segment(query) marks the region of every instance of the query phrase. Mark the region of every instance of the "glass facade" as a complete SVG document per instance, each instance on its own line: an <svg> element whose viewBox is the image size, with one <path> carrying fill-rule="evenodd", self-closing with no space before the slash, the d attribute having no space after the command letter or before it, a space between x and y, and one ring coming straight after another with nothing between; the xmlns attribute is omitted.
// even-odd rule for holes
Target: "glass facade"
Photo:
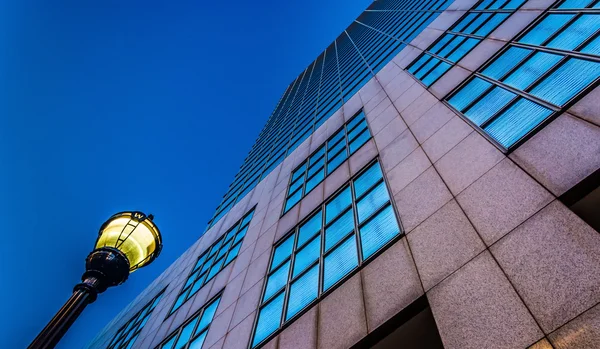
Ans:
<svg viewBox="0 0 600 349"><path fill-rule="evenodd" d="M286 157L345 102L351 97L376 73L438 16L452 1L448 0L383 0L373 2L334 42L289 85L249 153L209 223L209 228L213 225L275 168Z"/></svg>
<svg viewBox="0 0 600 349"><path fill-rule="evenodd" d="M144 307L144 308L137 313L123 326L119 329L108 346L108 349L131 349L137 338L147 322L156 306L159 302L164 291L163 290L149 302Z"/></svg>
<svg viewBox="0 0 600 349"><path fill-rule="evenodd" d="M407 69L411 73L425 85L430 86L469 52L502 23L526 1L524 0L484 0L479 2L442 36L412 63Z"/></svg>
<svg viewBox="0 0 600 349"><path fill-rule="evenodd" d="M600 1L585 1L567 0L555 4L531 26L505 47L491 60L447 98L448 103L484 132L499 145L507 150L515 146L542 123L562 111L571 104L580 93L597 81L600 76Z"/></svg>
<svg viewBox="0 0 600 349"><path fill-rule="evenodd" d="M164 341L155 348L157 349L200 349L203 345L211 323L215 315L221 296L219 295L208 303L194 315L176 330Z"/></svg>
<svg viewBox="0 0 600 349"><path fill-rule="evenodd" d="M379 163L375 161L344 186L315 212L295 228L274 247L269 270L262 296L259 313L252 342L253 347L257 346L287 322L295 318L300 312L318 299L390 242L402 234Z"/></svg>
<svg viewBox="0 0 600 349"><path fill-rule="evenodd" d="M284 209L284 213L288 211L331 173L341 165L347 158L355 152L371 138L368 128L364 113L361 111L350 120L336 132L318 149L312 154L296 169L292 172Z"/></svg>
<svg viewBox="0 0 600 349"><path fill-rule="evenodd" d="M243 242L243 239L247 231L253 215L254 210L252 209L220 238L198 258L184 285L182 290L172 308L170 314L174 313L177 309L201 289L207 283L236 258Z"/></svg>

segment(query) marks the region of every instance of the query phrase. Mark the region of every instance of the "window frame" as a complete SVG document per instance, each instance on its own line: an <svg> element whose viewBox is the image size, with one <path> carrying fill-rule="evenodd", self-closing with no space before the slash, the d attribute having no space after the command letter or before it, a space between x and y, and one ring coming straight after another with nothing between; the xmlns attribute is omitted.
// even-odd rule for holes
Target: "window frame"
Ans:
<svg viewBox="0 0 600 349"><path fill-rule="evenodd" d="M595 14L600 16L600 8L559 9L558 7L567 0L558 0L551 5L509 41L508 41L491 57L474 72L473 72L456 87L445 96L441 101L455 112L478 132L505 154L510 154L537 133L558 117L567 111L584 96L600 85L600 76L574 95L566 102L560 106L545 100L530 93L533 89L549 77L571 59L580 59L600 63L600 55L586 54L575 50L580 50L600 36L600 29L585 39L576 47L572 51L544 46L550 42L584 14ZM499 118L505 112L521 100L526 100L549 110L550 114L511 145L506 148L483 129ZM521 89L505 84L504 80L524 65L536 54L542 52L563 56L550 69L546 70L525 88ZM486 96L496 87L516 95L505 105L493 114L489 116L480 127L476 124L464 113ZM541 43L536 45L519 42L539 24L552 14L566 14L567 12L576 15L561 26ZM531 51L518 63L508 70L497 80L482 73L511 48L519 48L526 49ZM462 89L478 78L490 84L481 95L474 99L467 105L459 110L448 101L462 91ZM600 5L600 0L592 0L588 6Z"/></svg>
<svg viewBox="0 0 600 349"><path fill-rule="evenodd" d="M188 348L193 341L200 337L201 334L206 332L207 337L213 321L216 316L216 312L220 304L224 289L222 289L214 296L208 300L192 315L187 318L182 324L178 326L176 330L172 331L158 344L153 349L161 349L163 345L174 339L173 346L177 343L181 334L186 326L193 321L197 321L192 330L192 335L181 349ZM197 333L202 317L204 314L205 310L217 300L218 300L217 308L210 323L206 327L204 331ZM204 345L204 341L202 346Z"/></svg>
<svg viewBox="0 0 600 349"><path fill-rule="evenodd" d="M249 210L217 239L199 255L187 276L185 281L165 319L172 315L213 279L219 275L219 273L236 260L239 253L245 237L252 221L255 211L255 206ZM229 244L225 253L219 257L223 243ZM211 270L220 263L222 263L216 272L211 276ZM194 291L195 284L201 279L198 277L202 277L201 286ZM228 260L231 252L237 248L235 257ZM240 240L236 242L237 236L243 231L245 231ZM183 301L178 305L179 299L185 294ZM205 271L204 268L208 265L209 266Z"/></svg>
<svg viewBox="0 0 600 349"><path fill-rule="evenodd" d="M373 136L364 108L361 108L341 126L314 151L307 156L302 162L291 171L286 189L286 194L280 215L282 217L296 206L313 190L353 155L357 152L371 140ZM362 114L366 128L351 139L349 138L350 133L357 129L363 121L358 122L350 128L348 126ZM358 139L358 138L366 132L370 135L356 150L351 153L350 144ZM344 151L346 158L339 163L331 171L329 168L329 163L343 153ZM308 177L308 173L312 165L321 161L324 161L321 169ZM307 184L313 179L317 177L323 171L323 178L313 186L310 190L306 191ZM300 198L292 205L286 209L287 201L298 193L300 193ZM343 147L330 156L328 152L343 143L345 143ZM344 136L330 145L328 144L338 136L342 131ZM290 192L291 187L297 182L302 183L292 192ZM311 159L322 151L323 153L312 164ZM294 179L294 174L303 168L304 169L300 176Z"/></svg>
<svg viewBox="0 0 600 349"><path fill-rule="evenodd" d="M109 349L124 349L135 343L150 317L160 302L161 299L165 292L166 288L164 288L155 296L149 301L124 324L119 329L112 338L107 347ZM119 346L116 344L122 340L123 340ZM143 312L145 316L140 316ZM140 326L143 321L144 325ZM129 336L129 340L125 341ZM146 310L152 307L149 311ZM130 331L134 328L133 332Z"/></svg>
<svg viewBox="0 0 600 349"><path fill-rule="evenodd" d="M386 174L381 164L380 157L376 156L366 164L317 207L284 235L272 244L267 273L264 279L257 311L255 317L248 349L259 349L284 330L334 291L341 285L369 264L393 245L406 236L405 231L400 218ZM398 225L399 232L368 257L364 259L361 234L361 229L387 208L391 208ZM339 246L351 238L355 238L357 253L357 265L350 271L332 284L326 289L324 288L325 258L335 252ZM301 278L317 265L319 266L317 297L305 305L293 315L287 318L287 311L289 307L290 291L292 284ZM279 327L255 346L252 346L256 331L261 310L282 294L284 295L281 317L279 323ZM358 220L358 202L374 191L382 182L387 191L389 201L374 211L366 218L362 222ZM326 229L334 224L351 210L353 211L353 228L351 232L345 234L325 251ZM295 276L293 275L294 261L297 253L307 246L320 236L320 247L318 259L306 265L304 269ZM374 165L378 165L381 171L382 177L369 186L360 196L356 197L353 182L370 169ZM351 192L351 204L339 212L330 222L326 223L326 206L338 197L338 194L349 188ZM268 278L289 261L290 264L285 286L264 299L268 283ZM319 231L310 236L302 245L297 246L300 228L311 219L321 211L321 226ZM272 265L276 249L292 236L294 236L292 251L289 256L285 258L276 265Z"/></svg>

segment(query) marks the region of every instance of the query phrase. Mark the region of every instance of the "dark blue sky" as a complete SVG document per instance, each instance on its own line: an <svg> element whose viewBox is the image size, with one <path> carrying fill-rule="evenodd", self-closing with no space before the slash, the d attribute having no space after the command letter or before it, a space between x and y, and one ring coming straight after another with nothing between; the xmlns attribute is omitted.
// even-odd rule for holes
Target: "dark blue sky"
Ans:
<svg viewBox="0 0 600 349"><path fill-rule="evenodd" d="M66 300L83 270L84 259L93 245L98 228L104 220L117 211L137 209L154 214L165 239L163 253L154 264L133 274L124 285L109 290L90 305L61 343L59 348L82 348L112 318L198 238L285 87L371 2L367 0L225 1L45 1L9 0L0 2L0 210L1 231L0 252L1 303L0 344L2 348L24 348Z"/></svg>

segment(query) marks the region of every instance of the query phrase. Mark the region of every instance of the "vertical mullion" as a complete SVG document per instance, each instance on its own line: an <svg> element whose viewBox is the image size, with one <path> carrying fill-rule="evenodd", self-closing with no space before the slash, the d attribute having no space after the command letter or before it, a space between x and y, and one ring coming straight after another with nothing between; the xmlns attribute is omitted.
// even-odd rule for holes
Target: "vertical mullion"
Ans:
<svg viewBox="0 0 600 349"><path fill-rule="evenodd" d="M292 277L294 264L295 264L296 252L297 243L299 234L299 226L294 229L294 240L291 253L289 259L290 257L290 264L288 272L288 276L286 284L284 288L284 302L282 308L282 314L280 319L280 323L279 328L285 323L287 310L288 309Z"/></svg>
<svg viewBox="0 0 600 349"><path fill-rule="evenodd" d="M354 230L355 230L354 234L357 245L357 251L358 263L357 268L361 266L363 262L363 256L362 245L361 243L362 239L360 236L359 229L358 212L355 192L354 183L354 178L350 184L352 205L354 224Z"/></svg>

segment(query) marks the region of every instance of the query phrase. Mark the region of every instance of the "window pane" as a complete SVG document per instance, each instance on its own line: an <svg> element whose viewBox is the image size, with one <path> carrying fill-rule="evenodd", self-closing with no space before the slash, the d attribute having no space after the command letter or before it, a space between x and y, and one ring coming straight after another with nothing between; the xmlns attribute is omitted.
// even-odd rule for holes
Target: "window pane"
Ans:
<svg viewBox="0 0 600 349"><path fill-rule="evenodd" d="M196 292L203 286L203 282L207 274L203 274L195 283L190 292L190 295L192 295Z"/></svg>
<svg viewBox="0 0 600 349"><path fill-rule="evenodd" d="M161 349L170 349L172 348L176 338L176 336L175 336L169 340L169 341L162 345Z"/></svg>
<svg viewBox="0 0 600 349"><path fill-rule="evenodd" d="M233 242L233 244L235 244L242 240L245 235L247 231L249 226L248 225L246 226L238 232Z"/></svg>
<svg viewBox="0 0 600 349"><path fill-rule="evenodd" d="M492 16L492 13L480 13L478 17L469 24L465 29L460 32L463 32L469 34L473 34L474 31Z"/></svg>
<svg viewBox="0 0 600 349"><path fill-rule="evenodd" d="M353 120L357 120L357 119L361 121L359 125L350 131L348 135L348 140L353 140L359 134L364 130L367 128L367 124L366 120L361 118L361 119L356 118L356 119ZM347 128L350 129L350 127Z"/></svg>
<svg viewBox="0 0 600 349"><path fill-rule="evenodd" d="M205 329L211 323L217 309L220 299L221 298L218 298L205 308L200 321L197 328L196 333Z"/></svg>
<svg viewBox="0 0 600 349"><path fill-rule="evenodd" d="M506 148L509 147L521 138L528 132L551 114L551 110L545 108L526 99L522 98L490 124L485 130L495 139Z"/></svg>
<svg viewBox="0 0 600 349"><path fill-rule="evenodd" d="M324 273L324 290L327 290L351 271L358 265L358 261L355 237L353 235L335 249L325 258Z"/></svg>
<svg viewBox="0 0 600 349"><path fill-rule="evenodd" d="M523 60L531 52L531 50L518 47L511 47L506 51L484 70L483 69L483 74L487 75L487 76L497 80L501 79L507 72Z"/></svg>
<svg viewBox="0 0 600 349"><path fill-rule="evenodd" d="M350 187L347 187L330 202L326 206L326 223L329 223L333 219L339 215L342 211L351 205L351 194Z"/></svg>
<svg viewBox="0 0 600 349"><path fill-rule="evenodd" d="M293 193L298 189L301 188L304 183L303 178L300 178L290 185L288 192L288 196Z"/></svg>
<svg viewBox="0 0 600 349"><path fill-rule="evenodd" d="M270 271L272 270L280 264L286 259L290 256L293 248L294 240L295 235L293 234L284 241L284 242L277 247L274 254L272 263Z"/></svg>
<svg viewBox="0 0 600 349"><path fill-rule="evenodd" d="M594 0L566 0L557 8L574 9L584 8L589 4Z"/></svg>
<svg viewBox="0 0 600 349"><path fill-rule="evenodd" d="M429 52L436 54L443 46L453 38L453 35L447 34L443 36L441 40L436 43L430 50L429 48ZM428 55L424 55L423 58L427 58L429 57Z"/></svg>
<svg viewBox="0 0 600 349"><path fill-rule="evenodd" d="M278 329L283 309L284 293L282 293L263 308L260 312L255 332L255 335L252 346L255 346L269 336L273 332Z"/></svg>
<svg viewBox="0 0 600 349"><path fill-rule="evenodd" d="M350 121L347 125L347 130L352 130L357 124L362 123L365 119L364 120L364 115L362 112L359 114ZM365 128L366 127L366 123L364 123Z"/></svg>
<svg viewBox="0 0 600 349"><path fill-rule="evenodd" d="M217 261L208 274L207 279L208 280L215 276L220 270L224 262L224 258L220 259L222 260Z"/></svg>
<svg viewBox="0 0 600 349"><path fill-rule="evenodd" d="M475 35L486 36L499 26L510 14L508 13L496 13L492 18L479 29L475 32Z"/></svg>
<svg viewBox="0 0 600 349"><path fill-rule="evenodd" d="M465 42L460 45L448 58L450 60L454 62L457 62L463 57L474 47L481 41L480 39L470 38L468 38Z"/></svg>
<svg viewBox="0 0 600 349"><path fill-rule="evenodd" d="M306 169L306 163L296 170L292 175L292 179L293 181L299 179L304 173Z"/></svg>
<svg viewBox="0 0 600 349"><path fill-rule="evenodd" d="M475 99L485 92L491 85L490 83L479 78L475 78L471 81L460 90L451 98L448 101L453 107L460 111L461 111L471 103Z"/></svg>
<svg viewBox="0 0 600 349"><path fill-rule="evenodd" d="M177 300L173 308L173 312L174 311L180 307L186 299L186 297L185 299L186 293L182 293L182 294L178 296Z"/></svg>
<svg viewBox="0 0 600 349"><path fill-rule="evenodd" d="M290 318L296 314L312 301L317 298L318 294L319 278L319 265L315 265L314 267L291 285L290 290L286 320Z"/></svg>
<svg viewBox="0 0 600 349"><path fill-rule="evenodd" d="M205 331L199 336L190 344L189 349L201 349L203 344L206 337L207 331Z"/></svg>
<svg viewBox="0 0 600 349"><path fill-rule="evenodd" d="M505 79L505 83L521 90L525 90L532 83L540 77L562 59L562 56L543 52L537 52L520 67Z"/></svg>
<svg viewBox="0 0 600 349"><path fill-rule="evenodd" d="M330 158L334 156L341 151L346 148L346 143L345 141L341 141L334 146L330 147L328 151L328 158Z"/></svg>
<svg viewBox="0 0 600 349"><path fill-rule="evenodd" d="M497 112L509 103L516 95L513 93L499 87L494 87L488 94L464 113L471 121L478 126L480 126Z"/></svg>
<svg viewBox="0 0 600 349"><path fill-rule="evenodd" d="M581 51L581 52L590 54L599 55L600 55L600 36L598 36L584 47Z"/></svg>
<svg viewBox="0 0 600 349"><path fill-rule="evenodd" d="M309 179L311 177L320 170L321 170L324 165L326 159L322 158L318 161L315 164L309 168L308 175Z"/></svg>
<svg viewBox="0 0 600 349"><path fill-rule="evenodd" d="M175 346L176 349L179 349L185 346L192 335L192 331L193 331L195 325L195 321L192 321L184 327Z"/></svg>
<svg viewBox="0 0 600 349"><path fill-rule="evenodd" d="M319 172L310 179L308 181L306 184L305 192L308 193L313 189L320 183L321 183L324 178L324 168L321 168Z"/></svg>
<svg viewBox="0 0 600 349"><path fill-rule="evenodd" d="M295 277L303 271L310 265L318 259L320 254L321 248L321 236L319 235L313 240L304 247L298 252L296 254L294 264L292 277Z"/></svg>
<svg viewBox="0 0 600 349"><path fill-rule="evenodd" d="M585 88L600 76L600 63L579 59L571 58L531 91L531 93L558 106L562 106L578 93Z"/></svg>
<svg viewBox="0 0 600 349"><path fill-rule="evenodd" d="M325 250L327 251L336 243L345 237L349 233L354 229L354 221L353 210L351 209L343 215L327 228L326 227L325 240Z"/></svg>
<svg viewBox="0 0 600 349"><path fill-rule="evenodd" d="M300 246L302 245L317 233L321 229L322 221L322 211L319 211L313 216L305 223L299 228L299 235L297 245Z"/></svg>
<svg viewBox="0 0 600 349"><path fill-rule="evenodd" d="M461 36L455 36L455 38L449 42L449 44L443 49L442 49L438 55L442 57L446 57L457 47L464 41L466 40L466 38Z"/></svg>
<svg viewBox="0 0 600 349"><path fill-rule="evenodd" d="M323 146L309 158L309 164L312 165L318 160L325 154L325 147Z"/></svg>
<svg viewBox="0 0 600 349"><path fill-rule="evenodd" d="M382 182L357 203L358 219L360 224L369 217L386 203L389 201L389 197L385 183Z"/></svg>
<svg viewBox="0 0 600 349"><path fill-rule="evenodd" d="M525 43L536 45L541 45L549 37L572 18L575 15L571 14L550 14L530 31L521 39L518 41Z"/></svg>
<svg viewBox="0 0 600 349"><path fill-rule="evenodd" d="M547 46L567 50L573 50L580 45L593 34L600 29L600 15L592 14L584 14L548 43Z"/></svg>
<svg viewBox="0 0 600 349"><path fill-rule="evenodd" d="M355 180L354 183L355 193L357 197L359 197L378 181L382 178L382 173L379 164L375 163Z"/></svg>
<svg viewBox="0 0 600 349"><path fill-rule="evenodd" d="M429 86L434 82L448 70L451 68L451 65L445 62L441 62L438 66L431 71L422 81L426 86Z"/></svg>
<svg viewBox="0 0 600 349"><path fill-rule="evenodd" d="M350 143L349 149L351 154L352 154L356 151L370 139L370 135L369 131L365 129L359 136Z"/></svg>
<svg viewBox="0 0 600 349"><path fill-rule="evenodd" d="M360 229L361 235L361 244L363 252L363 258L368 258L401 232L397 222L392 206L390 205L383 210L375 217L366 224Z"/></svg>
<svg viewBox="0 0 600 349"><path fill-rule="evenodd" d="M237 255L241 246L241 243L239 243L231 249L226 259L225 264L227 264L233 260Z"/></svg>
<svg viewBox="0 0 600 349"><path fill-rule="evenodd" d="M265 293L263 298L263 302L264 301L271 297L278 291L284 287L288 280L290 261L288 261L285 263L270 276L268 278Z"/></svg>
<svg viewBox="0 0 600 349"><path fill-rule="evenodd" d="M408 71L413 74L431 58L432 57L426 54L423 54L413 65L409 67ZM441 41L435 45L438 46L441 42ZM434 53L435 53L433 49L429 50ZM445 36L444 39L448 37L449 36Z"/></svg>
<svg viewBox="0 0 600 349"><path fill-rule="evenodd" d="M331 158L328 162L327 167L328 174L332 173L335 169L345 161L347 157L346 151L342 151L332 159Z"/></svg>
<svg viewBox="0 0 600 349"><path fill-rule="evenodd" d="M299 202L302 197L302 190L299 190L286 200L285 211L286 212L290 209L297 203Z"/></svg>
<svg viewBox="0 0 600 349"><path fill-rule="evenodd" d="M330 147L337 143L338 141L342 140L345 136L345 132L344 128L343 128L331 138L328 142L328 147Z"/></svg>

